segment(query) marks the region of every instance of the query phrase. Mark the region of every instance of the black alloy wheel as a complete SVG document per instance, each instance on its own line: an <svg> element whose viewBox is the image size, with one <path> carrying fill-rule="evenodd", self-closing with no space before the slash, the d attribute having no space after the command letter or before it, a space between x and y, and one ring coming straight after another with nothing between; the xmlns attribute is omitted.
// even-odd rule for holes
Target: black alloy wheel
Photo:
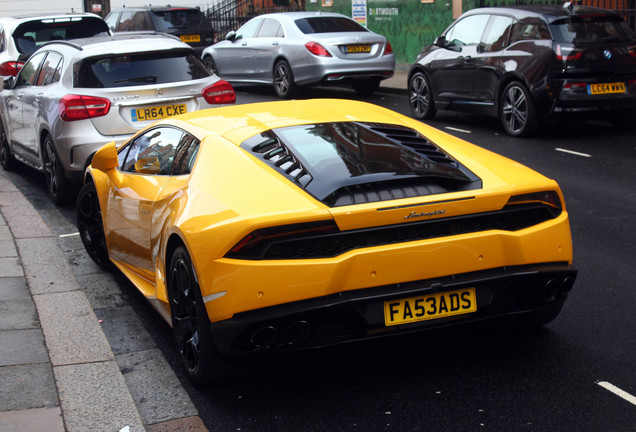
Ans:
<svg viewBox="0 0 636 432"><path fill-rule="evenodd" d="M274 76L274 87L276 95L280 98L285 99L290 99L295 95L297 88L294 82L293 74L290 66L288 62L284 60L280 60L275 64L273 76Z"/></svg>
<svg viewBox="0 0 636 432"><path fill-rule="evenodd" d="M3 127L0 125L0 163L6 171L10 171L14 169L16 163L15 159L11 153L8 142L6 134Z"/></svg>
<svg viewBox="0 0 636 432"><path fill-rule="evenodd" d="M218 76L218 72L214 61L211 56L207 56L202 60L205 65L213 74Z"/></svg>
<svg viewBox="0 0 636 432"><path fill-rule="evenodd" d="M517 81L513 81L506 86L502 94L500 104L500 112L499 114L502 125L507 133L512 136L529 136L537 129L537 116L532 97L524 85Z"/></svg>
<svg viewBox="0 0 636 432"><path fill-rule="evenodd" d="M225 378L228 373L228 367L216 350L209 328L210 324L190 256L184 246L179 246L174 252L170 260L168 284L170 307L175 344L188 377L196 385L205 385Z"/></svg>
<svg viewBox="0 0 636 432"><path fill-rule="evenodd" d="M43 156L45 180L49 195L53 203L57 205L63 204L68 200L70 193L70 186L65 176L64 170L56 152L52 139L47 135L44 140L43 149Z"/></svg>
<svg viewBox="0 0 636 432"><path fill-rule="evenodd" d="M353 87L357 95L362 96L370 96L376 92L379 89L381 80L377 78L372 78L368 79L357 80L353 81Z"/></svg>
<svg viewBox="0 0 636 432"><path fill-rule="evenodd" d="M78 195L76 206L76 220L81 240L87 252L92 260L101 268L108 271L112 270L114 266L110 260L104 232L103 222L97 192L94 184L91 182L83 186Z"/></svg>
<svg viewBox="0 0 636 432"><path fill-rule="evenodd" d="M417 72L409 78L409 102L413 115L418 119L430 119L435 115L436 111L432 95L432 92L429 80L423 72Z"/></svg>

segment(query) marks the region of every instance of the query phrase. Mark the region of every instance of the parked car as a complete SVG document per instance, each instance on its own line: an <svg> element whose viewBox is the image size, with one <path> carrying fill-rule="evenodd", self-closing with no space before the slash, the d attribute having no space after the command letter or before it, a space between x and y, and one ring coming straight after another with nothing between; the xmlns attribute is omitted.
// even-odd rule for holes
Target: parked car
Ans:
<svg viewBox="0 0 636 432"><path fill-rule="evenodd" d="M96 36L109 35L110 31L102 18L96 15L88 13L71 13L67 14L36 15L13 17L0 17L0 76L15 76L26 60L41 45L52 40L64 40Z"/></svg>
<svg viewBox="0 0 636 432"><path fill-rule="evenodd" d="M438 109L470 109L497 115L506 132L514 136L528 135L535 131L541 121L556 113L571 112L578 115L591 114L597 118L605 118L621 128L633 125L636 106L636 36L619 15L611 11L591 7L529 6L474 9L461 15L434 43L423 50L410 70L408 80L410 106L415 117L419 119L430 119Z"/></svg>
<svg viewBox="0 0 636 432"><path fill-rule="evenodd" d="M511 318L535 325L547 323L558 315L578 273L572 265L572 246L568 215L558 183L521 165L400 114L371 104L348 100L319 99L244 104L194 112L159 121L136 135L119 148L109 143L95 154L77 200L77 227L88 254L103 268L117 267L151 301L172 326L176 345L188 376L197 384L222 378L232 368L232 355L310 349L407 333L488 322L508 327Z"/></svg>
<svg viewBox="0 0 636 432"><path fill-rule="evenodd" d="M191 48L172 36L160 34L150 35L123 35L54 42L42 46L26 63L16 77L7 79L7 85L0 95L0 161L5 169L11 169L17 160L45 173L45 180L53 202L62 203L69 194L68 182L81 183L83 171L94 152L107 142L113 141L120 144L136 132L157 119L235 101L235 93L230 84L211 74Z"/></svg>
<svg viewBox="0 0 636 432"><path fill-rule="evenodd" d="M214 43L214 30L210 22L200 9L192 7L176 7L168 6L162 7L149 6L145 7L129 7L114 9L104 18L112 32L147 31L163 32L177 36L184 42L193 47L199 56L204 48Z"/></svg>
<svg viewBox="0 0 636 432"><path fill-rule="evenodd" d="M381 80L391 77L394 72L395 60L391 46L385 37L370 31L348 17L335 13L311 12L289 12L262 15L251 19L237 31L228 33L225 39L204 50L202 56L205 63L215 73L232 83L257 83L273 85L277 96L284 98L292 98L299 87L330 84L351 83L359 94L368 95L377 90Z"/></svg>

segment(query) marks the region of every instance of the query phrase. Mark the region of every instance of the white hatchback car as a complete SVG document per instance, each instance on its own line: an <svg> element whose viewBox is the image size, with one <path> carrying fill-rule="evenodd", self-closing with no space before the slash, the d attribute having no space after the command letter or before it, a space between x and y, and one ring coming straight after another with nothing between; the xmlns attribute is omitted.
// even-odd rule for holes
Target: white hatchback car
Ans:
<svg viewBox="0 0 636 432"><path fill-rule="evenodd" d="M15 76L26 60L41 45L52 40L64 40L105 35L109 35L110 31L105 21L99 16L89 13L71 13L67 14L34 15L14 17L0 17L0 76Z"/></svg>
<svg viewBox="0 0 636 432"><path fill-rule="evenodd" d="M5 79L5 88L0 95L0 162L5 169L11 169L16 160L43 172L53 203L64 202L72 189L68 182L81 183L83 172L95 152L104 144L114 141L119 144L141 129L158 119L229 103L235 103L235 92L231 85L210 72L191 47L172 36L158 33L148 34L124 34L67 41L51 42L41 47L25 64L17 76Z"/></svg>
<svg viewBox="0 0 636 432"><path fill-rule="evenodd" d="M225 39L203 50L202 57L207 66L215 73L232 83L256 83L273 85L277 96L290 99L299 87L330 84L351 83L359 95L369 95L379 88L380 81L394 75L395 59L390 43L384 36L370 31L347 16L335 13L311 12L288 12L261 15L250 20L237 31L228 33Z"/></svg>

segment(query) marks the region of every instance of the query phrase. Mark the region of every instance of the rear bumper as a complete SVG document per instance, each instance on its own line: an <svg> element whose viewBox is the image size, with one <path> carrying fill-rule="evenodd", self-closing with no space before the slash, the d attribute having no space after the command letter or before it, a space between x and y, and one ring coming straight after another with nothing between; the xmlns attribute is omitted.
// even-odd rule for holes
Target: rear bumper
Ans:
<svg viewBox="0 0 636 432"><path fill-rule="evenodd" d="M548 321L559 313L576 277L577 271L573 266L566 263L548 263L495 269L440 278L345 292L323 297L294 302L237 314L229 319L211 324L211 331L220 354L243 354L260 351L304 350L401 334L442 328L450 326L474 323L503 317L519 315L535 316L539 320ZM384 326L384 302L387 301L460 289L474 286L476 293L477 311L469 314L393 326Z"/></svg>

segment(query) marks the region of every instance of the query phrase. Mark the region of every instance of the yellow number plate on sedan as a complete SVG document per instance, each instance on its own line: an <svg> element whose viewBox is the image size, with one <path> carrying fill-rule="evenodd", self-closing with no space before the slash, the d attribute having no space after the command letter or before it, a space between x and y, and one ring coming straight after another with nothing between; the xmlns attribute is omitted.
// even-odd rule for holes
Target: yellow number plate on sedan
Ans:
<svg viewBox="0 0 636 432"><path fill-rule="evenodd" d="M348 53L368 53L372 50L370 45L347 45L345 48L345 52Z"/></svg>
<svg viewBox="0 0 636 432"><path fill-rule="evenodd" d="M180 37L181 41L187 43L196 42L200 42L200 35L181 35Z"/></svg>
<svg viewBox="0 0 636 432"><path fill-rule="evenodd" d="M390 326L440 318L473 312L477 310L475 288L470 287L465 289L428 295L388 301L384 302L385 325Z"/></svg>
<svg viewBox="0 0 636 432"><path fill-rule="evenodd" d="M185 104L177 104L173 105L169 105L149 108L131 109L131 116L133 121L138 121L155 120L186 113L187 112L187 108Z"/></svg>
<svg viewBox="0 0 636 432"><path fill-rule="evenodd" d="M593 95L598 94L614 94L618 93L618 94L626 92L626 88L624 82L617 82L613 83L608 83L590 84L588 92Z"/></svg>

